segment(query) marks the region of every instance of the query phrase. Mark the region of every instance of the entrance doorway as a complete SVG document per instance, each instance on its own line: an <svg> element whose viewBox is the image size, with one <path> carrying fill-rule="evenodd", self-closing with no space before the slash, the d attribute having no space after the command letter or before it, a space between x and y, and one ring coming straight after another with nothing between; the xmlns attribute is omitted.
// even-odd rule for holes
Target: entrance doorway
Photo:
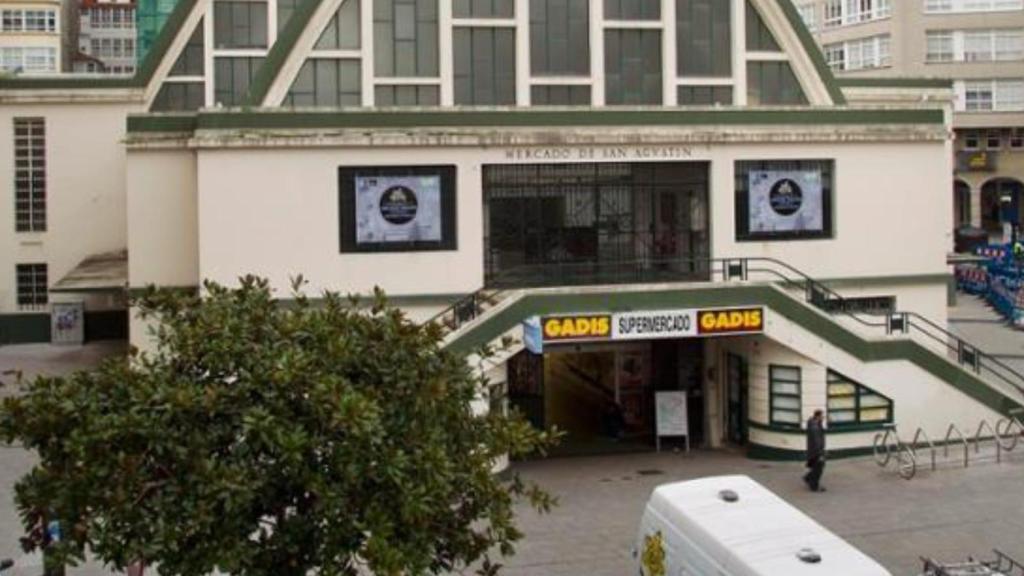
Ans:
<svg viewBox="0 0 1024 576"><path fill-rule="evenodd" d="M704 442L703 340L680 339L613 343L570 344L546 346L543 354L534 354L524 350L509 361L509 402L524 414L533 425L544 428L554 426L566 433L556 453L577 455L650 450L655 447L655 393L659 391L682 390L687 391L690 444L698 447ZM663 439L663 445L683 444L682 438Z"/></svg>
<svg viewBox="0 0 1024 576"><path fill-rule="evenodd" d="M727 430L728 442L740 446L746 446L748 439L748 395L749 391L747 363L743 357L729 352L726 357L726 374Z"/></svg>

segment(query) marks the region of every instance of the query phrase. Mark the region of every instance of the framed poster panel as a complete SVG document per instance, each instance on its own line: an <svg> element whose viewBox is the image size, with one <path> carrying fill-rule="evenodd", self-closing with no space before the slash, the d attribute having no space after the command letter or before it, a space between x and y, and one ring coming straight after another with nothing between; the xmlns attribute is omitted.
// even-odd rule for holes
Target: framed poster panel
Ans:
<svg viewBox="0 0 1024 576"><path fill-rule="evenodd" d="M456 166L404 166L370 167L339 167L339 210L340 252L392 252L453 250L457 249L456 232Z"/></svg>
<svg viewBox="0 0 1024 576"><path fill-rule="evenodd" d="M833 160L778 160L772 161L741 161L736 163L736 235L738 241L754 241L833 238Z"/></svg>

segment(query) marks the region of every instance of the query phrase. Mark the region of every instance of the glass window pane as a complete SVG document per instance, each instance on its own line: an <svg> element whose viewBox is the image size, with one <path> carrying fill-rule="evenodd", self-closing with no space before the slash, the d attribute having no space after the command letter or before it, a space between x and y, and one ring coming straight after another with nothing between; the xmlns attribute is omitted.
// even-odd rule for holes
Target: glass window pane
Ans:
<svg viewBox="0 0 1024 576"><path fill-rule="evenodd" d="M662 104L661 54L661 33L656 30L630 30L608 29L605 33L605 65L606 103L610 105L635 104Z"/></svg>
<svg viewBox="0 0 1024 576"><path fill-rule="evenodd" d="M860 412L860 422L883 422L889 419L889 408L873 408L871 409L862 409Z"/></svg>
<svg viewBox="0 0 1024 576"><path fill-rule="evenodd" d="M834 423L849 423L856 422L856 412L851 410L833 411L830 409L828 415L829 422Z"/></svg>
<svg viewBox="0 0 1024 576"><path fill-rule="evenodd" d="M772 410L772 421L774 422L795 425L799 425L801 420L800 413L786 410Z"/></svg>
<svg viewBox="0 0 1024 576"><path fill-rule="evenodd" d="M589 75L590 68L589 33L589 11L587 0L531 0L530 25L531 49L531 70L534 75Z"/></svg>
<svg viewBox="0 0 1024 576"><path fill-rule="evenodd" d="M718 0L676 0L677 54L677 67L680 76L704 77L727 77L731 75L732 68L731 55L731 3Z"/></svg>
<svg viewBox="0 0 1024 576"><path fill-rule="evenodd" d="M829 411L836 409L856 409L856 397L833 397L828 399L827 403Z"/></svg>
<svg viewBox="0 0 1024 576"><path fill-rule="evenodd" d="M660 0L604 0L604 13L606 19L631 20L657 20L661 18L660 5Z"/></svg>
<svg viewBox="0 0 1024 576"><path fill-rule="evenodd" d="M848 382L839 382L837 383L830 383L828 387L828 392L829 396L838 396L855 395L857 391L857 388L855 384Z"/></svg>
<svg viewBox="0 0 1024 576"><path fill-rule="evenodd" d="M437 0L374 0L374 48L375 74L380 77L434 77L438 75L439 68L438 45L438 25Z"/></svg>
<svg viewBox="0 0 1024 576"><path fill-rule="evenodd" d="M770 377L773 382L782 380L792 382L800 382L801 378L801 371L799 367L781 366L773 366L770 367Z"/></svg>
<svg viewBox="0 0 1024 576"><path fill-rule="evenodd" d="M498 28L457 28L454 32L455 49L454 56L455 104L490 105L508 105L515 104L515 33L512 29Z"/></svg>
<svg viewBox="0 0 1024 576"><path fill-rule="evenodd" d="M771 383L771 389L773 393L799 395L800 393L800 384L787 382L775 381Z"/></svg>
<svg viewBox="0 0 1024 576"><path fill-rule="evenodd" d="M782 409L799 410L801 406L801 401L799 397L781 396L773 396L773 407L777 409Z"/></svg>

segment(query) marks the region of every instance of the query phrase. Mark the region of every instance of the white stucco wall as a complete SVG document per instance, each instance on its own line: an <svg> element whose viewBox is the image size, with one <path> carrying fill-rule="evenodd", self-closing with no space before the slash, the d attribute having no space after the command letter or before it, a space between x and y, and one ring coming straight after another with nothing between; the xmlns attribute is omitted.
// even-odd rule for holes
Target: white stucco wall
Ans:
<svg viewBox="0 0 1024 576"><path fill-rule="evenodd" d="M278 289L287 289L289 275L303 273L311 282L311 289L328 288L366 293L378 284L392 295L465 293L483 285L483 222L480 165L510 163L509 149L454 147L337 148L199 149L199 275L229 284L240 274L252 272L269 277ZM945 255L953 219L948 201L937 202L935 195L948 189L949 162L944 141L915 143L783 144L740 144L693 146L684 160L710 161L711 245L714 257L759 256L777 258L820 278L871 277L946 273ZM346 165L423 165L452 163L458 167L458 251L446 252L339 254L338 166ZM735 241L733 172L735 160L835 158L834 239L743 243ZM923 308L937 314L945 305L945 294L932 289Z"/></svg>
<svg viewBox="0 0 1024 576"><path fill-rule="evenodd" d="M133 104L126 102L90 102L55 104L3 102L0 106L0 189L4 198L4 209L0 210L0 314L17 312L15 269L17 263L49 263L48 278L51 286L88 255L123 249L127 246L125 182L125 153L123 145L126 114L133 110ZM15 233L14 210L14 162L13 119L19 117L40 117L45 119L46 143L46 209L47 231L38 233Z"/></svg>

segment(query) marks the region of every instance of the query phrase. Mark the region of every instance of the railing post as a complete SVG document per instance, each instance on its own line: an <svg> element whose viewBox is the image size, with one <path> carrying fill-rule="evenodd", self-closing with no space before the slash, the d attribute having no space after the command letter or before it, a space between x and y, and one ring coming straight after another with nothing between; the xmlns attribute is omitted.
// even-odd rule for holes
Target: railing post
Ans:
<svg viewBox="0 0 1024 576"><path fill-rule="evenodd" d="M747 259L743 258L734 260L732 259L725 260L723 264L723 280L727 282L736 279L743 281L748 280L748 263Z"/></svg>
<svg viewBox="0 0 1024 576"><path fill-rule="evenodd" d="M980 363L977 349L958 338L957 343L958 357L960 365L967 365L972 367L976 372L980 372Z"/></svg>

